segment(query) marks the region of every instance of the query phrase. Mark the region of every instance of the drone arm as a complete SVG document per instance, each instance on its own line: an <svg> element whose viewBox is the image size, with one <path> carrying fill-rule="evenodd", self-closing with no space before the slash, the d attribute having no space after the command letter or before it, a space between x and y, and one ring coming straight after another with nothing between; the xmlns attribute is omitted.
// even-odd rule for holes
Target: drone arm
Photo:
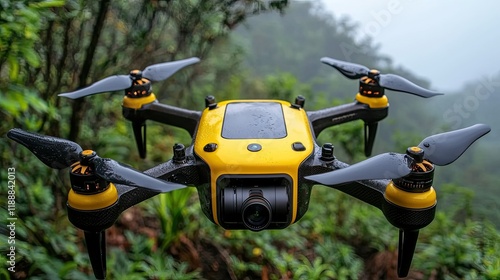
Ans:
<svg viewBox="0 0 500 280"><path fill-rule="evenodd" d="M201 116L201 112L176 107L160 103L156 101L145 105L138 109L123 107L123 113L124 117L134 122L150 120L177 127L187 130L190 135L193 136Z"/></svg>
<svg viewBox="0 0 500 280"><path fill-rule="evenodd" d="M82 211L75 209L68 205L68 218L75 226L86 231L95 232L99 232L112 226L122 212L131 207L160 193L160 192L144 188L133 187L125 185L116 184L116 188L118 195L118 199L116 203L106 208L89 211ZM172 182L187 185L196 185L201 184L205 177L203 175L206 168L203 164L196 161L189 151L186 151L187 155L185 159L181 162L175 162L171 160L143 172L151 176Z"/></svg>
<svg viewBox="0 0 500 280"><path fill-rule="evenodd" d="M315 180L314 176L310 175L317 175L332 172L337 172L334 170L340 170L349 166L350 165L336 159L330 160L324 158L322 152L322 148L316 145L314 157L305 166L301 174L304 179L312 183L326 186L343 192L364 202L381 209L385 200L384 195L386 189L389 182L388 180L364 180L332 185L327 185Z"/></svg>
<svg viewBox="0 0 500 280"><path fill-rule="evenodd" d="M308 116L312 126L315 135L317 136L325 129L329 127L360 119L367 123L375 123L385 118L388 114L388 107L382 108L370 108L369 105L357 101L351 103L321 110L308 112Z"/></svg>
<svg viewBox="0 0 500 280"><path fill-rule="evenodd" d="M148 175L154 177L184 185L198 185L207 179L203 179L207 169L204 163L196 161L192 154L192 147L189 147L186 151L186 156L184 160L180 161L170 160L143 172ZM142 188L132 188L125 185L120 198L120 212L149 198L159 193ZM120 188L118 187L120 194Z"/></svg>
<svg viewBox="0 0 500 280"><path fill-rule="evenodd" d="M328 186L338 190L362 201L378 208L382 211L383 204L385 200L383 195L388 181L386 180L369 180L365 181L359 181L338 185L332 186Z"/></svg>

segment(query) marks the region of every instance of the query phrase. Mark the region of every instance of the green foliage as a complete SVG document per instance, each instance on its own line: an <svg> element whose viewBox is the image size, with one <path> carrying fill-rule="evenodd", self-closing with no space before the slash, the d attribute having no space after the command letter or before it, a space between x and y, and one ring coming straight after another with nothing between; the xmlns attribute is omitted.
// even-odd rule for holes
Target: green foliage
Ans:
<svg viewBox="0 0 500 280"><path fill-rule="evenodd" d="M0 126L0 134L4 135L8 128L7 124L15 124L37 131L41 125L40 115L49 114L53 117L58 116L39 95L36 91L26 85L27 79L24 69L25 65L36 68L40 66L40 56L34 47L36 42L40 39L39 35L42 24L42 18L50 14L50 8L59 7L64 4L64 1L43 1L34 2L16 0L18 1L0 1L0 33L0 115L4 121Z"/></svg>
<svg viewBox="0 0 500 280"><path fill-rule="evenodd" d="M13 81L19 81L19 73L22 67L22 63L26 63L33 67L40 67L40 58L34 46L39 37L39 30L41 29L42 17L48 15L50 8L63 6L66 1L33 1L16 0L12 1L1 1L0 18L0 43L0 70L5 62L8 66L9 78Z"/></svg>
<svg viewBox="0 0 500 280"><path fill-rule="evenodd" d="M302 256L301 262L297 267L295 271L294 278L298 280L315 279L327 279L325 278L333 279L336 275L335 271L331 267L329 264L323 262L323 261L320 257L316 258L311 262L306 257Z"/></svg>
<svg viewBox="0 0 500 280"><path fill-rule="evenodd" d="M298 82L297 78L293 74L286 72L278 74L265 76L264 85L267 89L267 98L283 100L288 100L291 102L299 95L308 95L312 92L308 85Z"/></svg>
<svg viewBox="0 0 500 280"><path fill-rule="evenodd" d="M314 250L319 256L315 261L319 258L324 261L324 263L328 265L329 270L333 274L332 278L337 279L358 279L362 272L363 268L363 262L361 258L356 255L352 247L335 239L331 236L326 235L322 241L314 245ZM308 278L311 279L320 279L318 278Z"/></svg>
<svg viewBox="0 0 500 280"><path fill-rule="evenodd" d="M187 263L178 263L170 256L164 256L156 254L156 255L146 257L146 261L148 262L148 276L153 279L159 279L163 280L174 279L186 280L193 279L202 279L198 272L187 273L188 266Z"/></svg>
<svg viewBox="0 0 500 280"><path fill-rule="evenodd" d="M58 114L54 108L50 108L45 100L41 99L36 92L23 86L12 84L7 87L6 91L0 91L0 116L3 116L6 121L3 125L0 125L0 133L5 134L10 127L5 126L9 123L14 123L27 129L32 130L37 130L41 127L42 123L40 116L44 114L48 114L53 118L57 118Z"/></svg>
<svg viewBox="0 0 500 280"><path fill-rule="evenodd" d="M414 265L429 275L434 275L439 278L448 279L494 279L500 275L499 267L500 259L497 253L492 253L499 248L500 235L491 223L468 220L462 223L453 222L443 213L438 213L436 219L430 227L423 232L425 235L420 238L421 242L415 256Z"/></svg>
<svg viewBox="0 0 500 280"><path fill-rule="evenodd" d="M352 163L366 158L363 153L364 147L364 125L362 121L354 121L356 122L347 123L343 125L325 129L318 138L318 143L324 144L325 143L334 143L335 146L339 148L335 150L335 156L345 162Z"/></svg>
<svg viewBox="0 0 500 280"><path fill-rule="evenodd" d="M179 236L182 234L188 222L188 203L196 190L193 188L186 188L184 189L173 192L161 194L151 199L149 203L153 209L150 210L159 218L161 226L161 242L160 248L163 250L167 248L173 242L178 241Z"/></svg>
<svg viewBox="0 0 500 280"><path fill-rule="evenodd" d="M108 268L107 279L156 279L160 280L171 279L201 279L199 272L195 271L189 272L186 263L180 263L171 256L163 251L155 249L154 243L151 239L147 239L145 236L137 235L131 232L125 232L125 236L130 244L130 251L125 253L120 248L112 248L108 255Z"/></svg>

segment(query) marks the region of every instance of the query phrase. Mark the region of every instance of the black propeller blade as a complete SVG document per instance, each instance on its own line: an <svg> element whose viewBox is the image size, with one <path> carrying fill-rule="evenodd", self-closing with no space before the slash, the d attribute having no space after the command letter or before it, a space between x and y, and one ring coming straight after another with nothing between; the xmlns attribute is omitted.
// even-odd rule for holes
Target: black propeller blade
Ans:
<svg viewBox="0 0 500 280"><path fill-rule="evenodd" d="M342 74L346 77L350 79L359 79L365 76L368 76L370 69L362 65L357 64L338 60L331 58L327 57L323 57L320 61L335 68L336 69Z"/></svg>
<svg viewBox="0 0 500 280"><path fill-rule="evenodd" d="M150 176L131 168L121 164L111 159L96 157L90 161L95 165L95 171L98 176L108 181L118 184L122 184L135 187L147 188L147 189L160 192L168 192L186 187L185 185L164 181Z"/></svg>
<svg viewBox="0 0 500 280"><path fill-rule="evenodd" d="M406 155L394 153L387 153L375 156L345 168L339 169L330 172L304 177L307 179L327 186L331 186L354 181L377 179L390 179L403 177L407 175L411 172L411 167L412 160Z"/></svg>
<svg viewBox="0 0 500 280"><path fill-rule="evenodd" d="M142 74L143 77L148 79L153 82L164 80L168 78L179 70L191 64L197 63L201 60L197 57L193 57L187 59L169 62L156 64L149 66L145 68Z"/></svg>
<svg viewBox="0 0 500 280"><path fill-rule="evenodd" d="M413 94L421 97L426 98L432 97L438 95L443 95L443 93L428 90L419 86L404 78L400 76L393 74L380 74L378 82L380 86L386 89Z"/></svg>
<svg viewBox="0 0 500 280"><path fill-rule="evenodd" d="M365 66L357 64L334 59L327 57L323 57L320 61L333 67L346 77L350 79L359 79L365 76L373 77L378 83L379 86L386 89L413 94L422 97L427 98L438 95L443 95L440 93L428 90L419 86L400 76L392 74L381 74L377 71L371 70Z"/></svg>
<svg viewBox="0 0 500 280"><path fill-rule="evenodd" d="M320 174L304 177L307 179L325 185L330 186L354 181L378 179L395 179L403 177L410 173L413 160L410 156L404 154L390 153L386 153L368 159L348 167ZM491 130L490 127L484 124L477 124L466 128L435 135L426 138L418 145L424 151L424 158L437 165L441 166L449 164L459 158L467 149L471 144Z"/></svg>
<svg viewBox="0 0 500 280"><path fill-rule="evenodd" d="M424 150L425 158L431 162L439 166L444 166L453 162L461 156L468 148L471 145L479 138L490 132L491 128L487 125L483 124L477 124L466 128L430 136L425 139L417 146Z"/></svg>
<svg viewBox="0 0 500 280"><path fill-rule="evenodd" d="M59 94L61 96L73 99L81 98L86 96L104 92L109 92L113 91L124 90L132 86L134 77L127 75L115 75L103 79L85 88L71 92ZM199 58L193 57L187 59L163 63L153 65L146 67L142 73L142 77L148 79L153 82L165 80L179 70L186 66L199 62Z"/></svg>
<svg viewBox="0 0 500 280"><path fill-rule="evenodd" d="M63 169L70 166L70 165L79 160L79 155L82 149L79 145L71 141L54 137L47 136L35 133L27 132L21 129L13 128L6 134L9 138L21 144L27 148L40 160L46 165L55 169Z"/></svg>
<svg viewBox="0 0 500 280"><path fill-rule="evenodd" d="M13 129L8 132L7 136L13 140L23 145L39 158L43 163L52 168L63 169L80 160L81 147L74 142L59 138L42 135L24 131L20 129ZM135 187L145 188L153 191L166 192L186 187L183 185L170 182L152 177L134 169L126 167L111 159L100 158L96 155L89 159L89 163L95 165L95 171L98 176L107 181L118 184L123 184Z"/></svg>
<svg viewBox="0 0 500 280"><path fill-rule="evenodd" d="M126 89L132 86L133 80L127 75L115 75L103 79L97 82L96 82L89 86L72 92L59 94L58 96L66 97L72 99L82 98L82 97L104 92L108 92L122 90Z"/></svg>
<svg viewBox="0 0 500 280"><path fill-rule="evenodd" d="M97 279L106 279L106 250L105 231L95 232L84 231L86 245L93 270L94 274Z"/></svg>

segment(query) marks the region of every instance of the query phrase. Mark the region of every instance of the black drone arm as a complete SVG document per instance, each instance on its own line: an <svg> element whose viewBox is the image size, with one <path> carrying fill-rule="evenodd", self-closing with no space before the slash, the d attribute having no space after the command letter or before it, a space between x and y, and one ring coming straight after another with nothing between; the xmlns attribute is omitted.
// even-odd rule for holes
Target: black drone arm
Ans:
<svg viewBox="0 0 500 280"><path fill-rule="evenodd" d="M310 111L307 113L315 135L317 136L325 129L329 127L357 120L362 120L366 123L376 123L384 119L388 114L388 107L382 108L372 108L368 105L357 101L351 103L315 111Z"/></svg>
<svg viewBox="0 0 500 280"><path fill-rule="evenodd" d="M68 216L71 222L77 227L86 231L101 231L111 226L122 212L131 207L160 193L160 192L144 188L133 187L116 183L116 187L118 194L118 202L106 208L89 211L82 211L68 207ZM205 176L201 176L206 173L206 166L201 162L196 160L192 155L192 147L186 149L184 158L178 159L175 158L143 172L145 174L171 182L184 185L198 185L207 180Z"/></svg>
<svg viewBox="0 0 500 280"><path fill-rule="evenodd" d="M144 105L139 109L135 109L123 107L123 113L124 117L134 122L143 122L147 120L151 120L165 124L185 129L193 137L201 115L201 112L176 107L160 103L155 101Z"/></svg>
<svg viewBox="0 0 500 280"><path fill-rule="evenodd" d="M193 138L201 116L201 112L176 107L160 103L156 99L154 101L143 105L138 109L124 106L122 111L125 118L131 121L133 130L140 156L142 158L146 158L146 120L151 120L165 124L185 129Z"/></svg>
<svg viewBox="0 0 500 280"><path fill-rule="evenodd" d="M300 171L299 177L304 178L308 184L320 184L343 192L351 196L382 210L382 206L385 200L384 198L384 194L389 181L384 179L382 180L373 180L351 181L346 183L330 185L320 183L313 179L308 179L313 175L321 174L343 169L349 167L350 165L335 158L333 155L327 156L324 148L326 145L322 148L315 144L315 150L314 154L309 161L305 163Z"/></svg>
<svg viewBox="0 0 500 280"><path fill-rule="evenodd" d="M360 200L371 205L376 207L382 210L383 204L385 202L384 195L387 186L390 180L364 180L362 181L356 181L338 185L330 186L329 187L336 189ZM333 166L337 169L345 168L350 165L345 163L338 160L333 161Z"/></svg>

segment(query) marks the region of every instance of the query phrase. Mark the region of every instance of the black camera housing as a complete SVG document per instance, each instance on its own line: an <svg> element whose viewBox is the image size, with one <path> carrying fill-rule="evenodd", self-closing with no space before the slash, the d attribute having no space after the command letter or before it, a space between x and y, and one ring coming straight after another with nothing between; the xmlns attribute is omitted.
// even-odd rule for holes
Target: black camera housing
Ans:
<svg viewBox="0 0 500 280"><path fill-rule="evenodd" d="M259 231L265 229L281 229L286 227L291 223L292 215L292 179L287 175L260 175L256 176L248 175L225 175L219 177L217 181L217 212L218 220L221 226L227 229L248 229L254 231Z"/></svg>

